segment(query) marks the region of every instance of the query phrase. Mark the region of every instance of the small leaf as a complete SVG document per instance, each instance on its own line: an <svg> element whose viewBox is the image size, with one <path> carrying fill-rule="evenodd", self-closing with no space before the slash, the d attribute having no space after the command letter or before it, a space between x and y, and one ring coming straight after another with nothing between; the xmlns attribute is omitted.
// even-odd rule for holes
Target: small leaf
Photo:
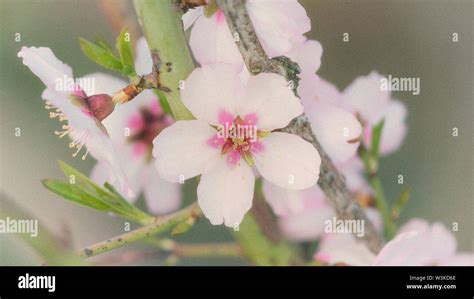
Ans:
<svg viewBox="0 0 474 299"><path fill-rule="evenodd" d="M62 161L58 161L61 169L67 178L74 177L74 183L64 182L56 180L44 180L43 184L46 188L66 199L102 211L107 211L112 212L120 216L145 224L152 222L154 218L136 207L125 199L120 193L116 191L114 187L108 183L105 183L105 189L95 183L89 178L66 163Z"/></svg>
<svg viewBox="0 0 474 299"><path fill-rule="evenodd" d="M136 76L135 66L134 65L132 51L131 46L130 33L124 28L117 38L116 47L120 55L122 66L122 71L121 69L123 75L131 77L132 76Z"/></svg>
<svg viewBox="0 0 474 299"><path fill-rule="evenodd" d="M106 68L113 70L119 71L121 72L123 68L122 62L102 43L99 45L86 40L80 37L79 42L80 46L84 54L90 59L100 65Z"/></svg>
<svg viewBox="0 0 474 299"><path fill-rule="evenodd" d="M403 209L409 200L410 199L411 191L408 189L402 192L397 200L396 200L391 212L391 216L393 220L399 219L398 218L403 210Z"/></svg>
<svg viewBox="0 0 474 299"><path fill-rule="evenodd" d="M69 200L80 204L86 206L99 210L104 211L108 210L108 207L99 201L90 200L89 198L84 198L80 196L71 189L71 184L60 181L58 180L46 179L42 180L42 184L49 190L55 193L64 198Z"/></svg>
<svg viewBox="0 0 474 299"><path fill-rule="evenodd" d="M196 221L196 217L191 217L186 220L176 225L172 231L171 230L171 235L175 235L182 234L188 231L192 228Z"/></svg>
<svg viewBox="0 0 474 299"><path fill-rule="evenodd" d="M371 156L376 160L378 160L379 156L379 150L382 133L384 125L384 119L382 119L372 130L371 152Z"/></svg>

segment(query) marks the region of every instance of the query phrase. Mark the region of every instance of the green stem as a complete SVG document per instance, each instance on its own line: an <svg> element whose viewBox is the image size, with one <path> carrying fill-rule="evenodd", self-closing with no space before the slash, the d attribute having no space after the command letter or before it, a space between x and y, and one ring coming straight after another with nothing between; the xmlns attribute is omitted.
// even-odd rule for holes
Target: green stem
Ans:
<svg viewBox="0 0 474 299"><path fill-rule="evenodd" d="M391 216L387 203L387 199L382 185L379 176L373 176L369 178L369 180L375 194L376 205L383 219L384 223L384 230L385 236L387 240L391 240L394 236L396 232L396 228Z"/></svg>
<svg viewBox="0 0 474 299"><path fill-rule="evenodd" d="M193 62L187 44L182 27L181 19L182 11L170 0L134 0L134 6L146 39L150 48L157 50L162 62L162 70L160 74L160 83L172 90L166 96L172 112L176 120L185 120L194 118L187 108L183 105L180 99L179 82L186 79L194 68Z"/></svg>
<svg viewBox="0 0 474 299"><path fill-rule="evenodd" d="M129 243L150 237L150 236L165 232L169 230L178 224L184 221L190 217L198 217L202 213L196 201L195 203L181 210L166 216L156 218L155 222L129 232L104 241L95 244L84 248L78 251L77 254L82 257L89 257L117 248L121 247Z"/></svg>

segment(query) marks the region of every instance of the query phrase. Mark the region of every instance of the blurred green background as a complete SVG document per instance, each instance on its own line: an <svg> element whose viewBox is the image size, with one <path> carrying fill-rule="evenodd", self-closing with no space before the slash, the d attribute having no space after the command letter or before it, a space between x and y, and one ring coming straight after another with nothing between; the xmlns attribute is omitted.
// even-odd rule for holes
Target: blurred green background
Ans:
<svg viewBox="0 0 474 299"><path fill-rule="evenodd" d="M472 1L372 0L346 1L338 0L301 1L312 21L312 29L308 36L321 42L324 50L320 75L342 89L358 76L367 74L373 70L399 77L421 77L421 95L415 96L407 92L394 93L394 97L403 101L408 107L408 134L400 151L382 160L381 173L386 192L392 200L408 186L412 189L412 197L402 216L402 222L414 217L443 222L450 228L455 221L460 225L456 234L461 249L473 251L473 137L472 124L473 106ZM123 232L124 220L69 203L43 188L40 182L42 178L63 178L55 160L61 159L88 174L95 162L90 158L85 161L72 158L66 140L58 140L53 132L59 125L57 121L49 119L40 97L44 86L21 62L16 54L23 45L51 47L59 58L73 67L76 76L104 70L87 59L78 48L78 37L92 39L98 34L113 42L117 34L117 18L107 19L103 6L121 6L133 17L131 1L114 0L106 1L80 0L0 0L0 90L1 94L0 189L3 196L7 196L40 219L40 226L59 233L67 227L71 232L74 248L79 248L105 239ZM41 260L21 241L13 235L0 235L0 265L36 265ZM177 238L188 242L222 241L232 239L225 227L213 227L203 219L187 235ZM180 264L239 264L234 260L201 259L186 261ZM341 36L346 32L350 34L350 43L344 43ZM458 32L460 42L452 43L452 32ZM453 126L459 128L459 136L454 138L451 134ZM404 185L399 185L396 178L400 174L404 175ZM16 127L21 129L22 137L14 137ZM21 33L21 42L15 42L15 33ZM160 260L152 260L149 264L159 264Z"/></svg>

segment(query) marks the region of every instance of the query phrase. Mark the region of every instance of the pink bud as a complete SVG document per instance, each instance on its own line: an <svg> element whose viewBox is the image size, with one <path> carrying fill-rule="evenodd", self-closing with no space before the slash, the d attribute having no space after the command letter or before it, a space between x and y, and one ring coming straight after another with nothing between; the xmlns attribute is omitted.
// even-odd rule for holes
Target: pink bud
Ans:
<svg viewBox="0 0 474 299"><path fill-rule="evenodd" d="M115 105L112 99L112 97L106 94L96 94L98 95L93 95L87 98L86 100L88 107L95 117L100 121L104 119L113 112Z"/></svg>

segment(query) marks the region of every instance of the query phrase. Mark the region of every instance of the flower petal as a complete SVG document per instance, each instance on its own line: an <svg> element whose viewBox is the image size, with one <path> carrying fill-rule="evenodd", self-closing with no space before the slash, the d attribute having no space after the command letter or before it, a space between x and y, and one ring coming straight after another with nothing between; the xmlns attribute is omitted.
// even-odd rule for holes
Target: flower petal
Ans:
<svg viewBox="0 0 474 299"><path fill-rule="evenodd" d="M314 75L318 70L321 64L321 58L323 51L321 44L317 41L313 40L306 40L305 42L297 44L285 55L290 58L300 66L302 75Z"/></svg>
<svg viewBox="0 0 474 299"><path fill-rule="evenodd" d="M308 188L316 184L319 176L319 171L321 160L319 154L312 145L296 135L278 132L274 132L267 137L262 139L263 149L261 153L255 155L255 163L262 176L269 181L283 188L297 190Z"/></svg>
<svg viewBox="0 0 474 299"><path fill-rule="evenodd" d="M249 15L256 31L258 37L267 54L271 57L283 55L287 53L292 47L295 42L304 39L303 34L311 29L311 24L305 10L302 5L295 0L249 0L246 4Z"/></svg>
<svg viewBox="0 0 474 299"><path fill-rule="evenodd" d="M323 238L315 255L316 260L320 260L331 265L338 263L344 263L355 266L367 266L373 263L375 256L367 247L363 242L359 242L350 234L344 234L341 233L337 234L328 234Z"/></svg>
<svg viewBox="0 0 474 299"><path fill-rule="evenodd" d="M225 159L220 159L213 168L203 174L197 190L198 202L204 214L210 221L214 225L219 225L223 223L230 228L240 224L246 212L251 208L253 196L255 179L252 170L245 162L241 162L230 168Z"/></svg>
<svg viewBox="0 0 474 299"><path fill-rule="evenodd" d="M386 155L394 152L400 147L405 136L406 135L407 127L405 123L406 114L407 114L405 105L399 101L392 100L385 110L384 116L384 126L381 139L380 148L380 154Z"/></svg>
<svg viewBox="0 0 474 299"><path fill-rule="evenodd" d="M181 203L181 195L180 184L168 182L160 178L154 167L148 167L148 179L144 186L144 193L145 201L150 211L154 214L159 215L166 214L172 212L176 210L180 207Z"/></svg>
<svg viewBox="0 0 474 299"><path fill-rule="evenodd" d="M153 64L149 48L146 39L142 36L137 42L136 46L136 50L135 67L137 74L141 75L148 74L152 72L152 66Z"/></svg>
<svg viewBox="0 0 474 299"><path fill-rule="evenodd" d="M279 218L279 226L283 233L288 239L296 241L308 241L315 240L324 234L325 222L334 216L333 210L328 206L323 206L318 209L308 209L296 215L290 215Z"/></svg>
<svg viewBox="0 0 474 299"><path fill-rule="evenodd" d="M223 64L215 64L201 67L194 70L185 81L185 85L181 92L182 101L197 119L206 121L210 124L214 125L218 125L218 115L222 110L235 115L235 107L238 94L243 89L237 73L229 65Z"/></svg>
<svg viewBox="0 0 474 299"><path fill-rule="evenodd" d="M57 80L72 79L73 77L72 70L69 66L58 59L54 54L50 48L42 47L22 47L21 51L18 53L18 57L23 58L23 64L29 67L32 72L43 82L46 87L55 89Z"/></svg>
<svg viewBox="0 0 474 299"><path fill-rule="evenodd" d="M205 122L198 120L190 121L179 121L164 129L155 139L153 143L153 156L156 158L155 165L160 176L164 179L171 182L178 182L182 179L187 179L199 175L214 164L220 157L220 151L208 145L206 141L217 132Z"/></svg>
<svg viewBox="0 0 474 299"><path fill-rule="evenodd" d="M334 105L325 103L321 101L316 101L311 107L311 109L306 109L306 114L311 124L313 131L323 147L327 152L331 159L338 163L346 161L354 156L359 146L359 141L354 142L362 133L362 126L352 113L345 110Z"/></svg>
<svg viewBox="0 0 474 299"><path fill-rule="evenodd" d="M380 121L386 106L390 99L390 92L381 89L381 82L382 76L375 71L366 76L358 77L343 91L343 100L344 104L355 112L360 114L363 119L369 122L370 125L375 125Z"/></svg>
<svg viewBox="0 0 474 299"><path fill-rule="evenodd" d="M192 29L189 42L195 59L203 66L205 65L217 63L225 63L230 65L237 71L241 70L244 62L233 39L232 35L228 27L222 12L218 11L211 18L201 17L196 20Z"/></svg>
<svg viewBox="0 0 474 299"><path fill-rule="evenodd" d="M190 9L182 16L183 28L185 30L186 30L195 22L197 18L203 15L203 7L201 6L197 7L192 9Z"/></svg>
<svg viewBox="0 0 474 299"><path fill-rule="evenodd" d="M254 113L256 113L258 118L258 129L268 131L285 127L293 119L303 113L303 107L299 99L293 93L289 86L288 82L280 75L267 73L261 73L253 77L248 80L243 94L238 106L238 114L242 116Z"/></svg>

